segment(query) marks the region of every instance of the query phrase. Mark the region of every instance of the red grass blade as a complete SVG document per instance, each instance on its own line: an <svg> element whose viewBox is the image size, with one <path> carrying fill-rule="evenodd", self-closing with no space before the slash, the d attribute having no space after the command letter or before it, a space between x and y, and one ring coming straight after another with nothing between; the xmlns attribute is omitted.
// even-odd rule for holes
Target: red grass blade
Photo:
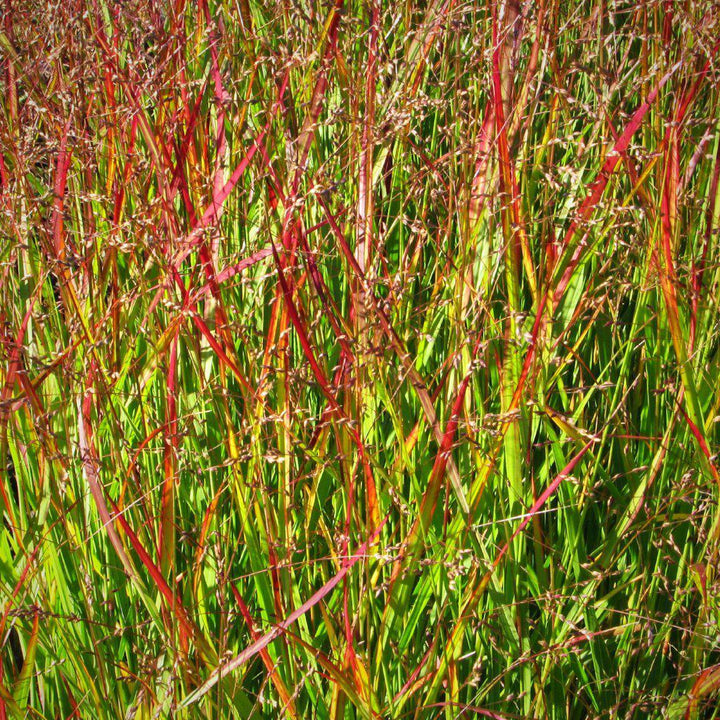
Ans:
<svg viewBox="0 0 720 720"><path fill-rule="evenodd" d="M216 669L202 686L189 695L182 701L181 706L186 707L194 703L207 693L223 678L236 669L245 664L281 634L299 618L329 594L343 579L357 562L366 558L365 553L368 547L379 534L389 517L386 515L367 541L360 545L352 556L349 556L339 571L305 602L271 630L260 637L244 650L232 659Z"/></svg>
<svg viewBox="0 0 720 720"><path fill-rule="evenodd" d="M656 99L664 86L682 64L677 62L663 77L650 93L647 98L634 113L630 121L608 154L604 164L597 177L588 188L588 194L579 207L562 243L562 248L568 248L582 223L588 220L601 198L611 176L621 159L623 153L628 147L634 135L640 127L645 116ZM574 252L553 293L553 298L555 305L562 296L586 247L587 233L581 240Z"/></svg>

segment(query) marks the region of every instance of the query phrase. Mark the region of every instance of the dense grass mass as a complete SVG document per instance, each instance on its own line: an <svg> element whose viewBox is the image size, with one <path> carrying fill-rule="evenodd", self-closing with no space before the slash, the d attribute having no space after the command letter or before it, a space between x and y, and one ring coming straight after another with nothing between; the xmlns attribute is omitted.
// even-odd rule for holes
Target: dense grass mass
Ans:
<svg viewBox="0 0 720 720"><path fill-rule="evenodd" d="M0 29L0 720L15 718L366 718L716 718L720 686L720 463L720 69L718 0L367 1L259 0L5 0Z"/></svg>

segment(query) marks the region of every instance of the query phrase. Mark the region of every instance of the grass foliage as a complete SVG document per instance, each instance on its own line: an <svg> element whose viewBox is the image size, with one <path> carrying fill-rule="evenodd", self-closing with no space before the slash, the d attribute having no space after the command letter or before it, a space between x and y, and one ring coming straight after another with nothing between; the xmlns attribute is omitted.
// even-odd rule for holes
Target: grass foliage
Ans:
<svg viewBox="0 0 720 720"><path fill-rule="evenodd" d="M0 718L461 718L716 718L720 671L720 472L720 233L720 5L714 0L367 1L253 0L5 0L0 29Z"/></svg>

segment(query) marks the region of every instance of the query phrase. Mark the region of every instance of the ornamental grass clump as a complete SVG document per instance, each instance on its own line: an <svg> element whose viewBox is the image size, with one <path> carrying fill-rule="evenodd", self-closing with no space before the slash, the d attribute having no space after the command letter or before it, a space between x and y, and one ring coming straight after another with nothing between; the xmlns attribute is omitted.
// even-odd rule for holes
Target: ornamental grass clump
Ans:
<svg viewBox="0 0 720 720"><path fill-rule="evenodd" d="M416 2L149 0L5 0L0 26L0 718L278 718L336 720L495 718L714 718L720 716L720 389L720 5L717 0Z"/></svg>

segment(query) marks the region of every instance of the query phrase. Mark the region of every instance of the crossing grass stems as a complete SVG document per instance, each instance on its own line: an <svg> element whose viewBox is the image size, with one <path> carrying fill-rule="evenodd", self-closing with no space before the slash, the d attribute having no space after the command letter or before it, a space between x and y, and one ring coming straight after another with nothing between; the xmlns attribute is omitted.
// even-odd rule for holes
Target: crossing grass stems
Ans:
<svg viewBox="0 0 720 720"><path fill-rule="evenodd" d="M717 0L428 2L211 0L4 2L0 33L0 720L12 718L496 718L716 718L720 685L718 460L720 404L720 135Z"/></svg>

